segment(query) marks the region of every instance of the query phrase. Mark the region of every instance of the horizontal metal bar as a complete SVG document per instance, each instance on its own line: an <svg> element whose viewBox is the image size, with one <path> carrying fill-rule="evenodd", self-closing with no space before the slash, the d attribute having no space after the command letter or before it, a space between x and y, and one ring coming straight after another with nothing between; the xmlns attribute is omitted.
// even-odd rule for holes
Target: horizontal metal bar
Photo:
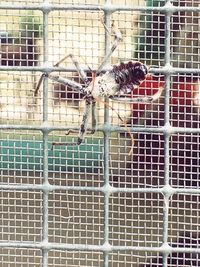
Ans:
<svg viewBox="0 0 200 267"><path fill-rule="evenodd" d="M200 12L200 7L188 6L185 7L169 5L159 7L153 6L130 6L114 5L110 4L100 5L67 5L52 4L42 3L44 4L16 5L6 4L2 4L0 5L0 9L5 10L5 9L9 10L39 10L43 12L49 12L57 10L68 11L68 10L81 11L101 11L108 12L112 13L118 11L145 11L160 12L164 13L168 12L170 13L187 11L188 12Z"/></svg>
<svg viewBox="0 0 200 267"><path fill-rule="evenodd" d="M121 188L114 187L110 185L108 186L110 187L101 186L103 187L75 186L61 186L46 184L37 185L25 184L21 185L15 184L6 185L8 184L0 184L0 190L4 190L7 191L11 190L22 191L59 191L63 190L64 191L84 191L108 193L109 195L117 193L153 193L169 195L178 194L200 194L200 189L196 188L175 188L170 186L169 188L164 187L156 188L151 187L147 188L125 188L127 187Z"/></svg>
<svg viewBox="0 0 200 267"><path fill-rule="evenodd" d="M171 65L167 65L160 68L150 68L149 73L160 73L165 75L170 74L176 74L181 73L190 74L190 73L194 74L198 74L200 73L200 69L194 68L184 68L172 67Z"/></svg>
<svg viewBox="0 0 200 267"><path fill-rule="evenodd" d="M37 71L49 73L54 71L56 72L60 71L61 72L77 72L77 69L74 67L65 67L67 68L61 67L46 66L42 65L44 66L31 67L17 66L0 66L0 71L26 71L35 72ZM84 70L86 71L90 71L89 68L85 68Z"/></svg>
<svg viewBox="0 0 200 267"><path fill-rule="evenodd" d="M127 128L133 133L141 133L139 132L148 133L154 133L171 134L182 133L195 134L199 134L200 132L200 128L190 128L166 126L162 127L128 127L114 126L105 124L101 127L97 127L96 131L103 132L126 132ZM71 129L75 130L79 130L79 127L69 126L49 126L48 124L38 125L25 125L1 124L0 126L0 130L29 130L45 132L60 131L67 131ZM88 128L88 132L91 132L92 128Z"/></svg>
<svg viewBox="0 0 200 267"><path fill-rule="evenodd" d="M42 65L40 66L35 67L15 66L0 66L0 71L27 71L34 72L38 71L47 73L56 72L77 72L77 70L75 67L71 66L64 67L60 67L46 66ZM176 74L180 73L191 74L200 74L200 69L196 68L178 68L166 65L160 68L151 68L150 66L149 73L155 74L153 73L158 73L166 75L167 74ZM90 69L86 67L84 68L83 66L83 70L87 72L91 72L91 69ZM108 67L106 67L103 71L111 70L112 66ZM95 71L98 70L94 68L93 70Z"/></svg>
<svg viewBox="0 0 200 267"><path fill-rule="evenodd" d="M38 243L34 242L35 243L27 242L0 242L0 248L21 248L38 249L53 250L84 251L99 251L103 252L108 251L106 252L119 251L144 251L149 252L170 253L200 253L200 248L190 248L176 247L172 247L168 245L157 247L134 246L113 246L109 244L95 245L70 244L65 243L61 244L61 243L39 242Z"/></svg>

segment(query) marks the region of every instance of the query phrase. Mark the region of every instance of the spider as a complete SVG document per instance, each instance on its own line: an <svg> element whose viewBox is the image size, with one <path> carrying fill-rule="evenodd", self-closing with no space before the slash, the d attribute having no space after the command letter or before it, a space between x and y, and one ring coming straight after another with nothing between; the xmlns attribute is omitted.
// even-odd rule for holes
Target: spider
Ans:
<svg viewBox="0 0 200 267"><path fill-rule="evenodd" d="M129 93L145 79L148 73L148 67L141 62L132 60L120 63L111 67L111 69L105 72L103 69L107 63L111 56L122 40L121 32L112 24L112 31L115 37L111 47L105 56L102 62L96 71L92 71L93 77L92 82L87 76L85 72L81 67L78 62L72 54L67 55L53 66L56 67L68 58L71 59L83 83L83 85L64 77L53 75L42 74L35 90L35 95L36 97L44 76L46 76L56 82L72 88L72 90L80 92L83 96L85 100L85 109L80 127L78 138L76 142L53 142L51 146L58 145L80 145L84 140L88 125L90 114L92 115L92 127L91 134L95 133L96 127L96 119L95 114L96 102L103 98L108 98L117 101L125 101L131 103L139 102L146 103L150 103L158 99L161 94L161 89L155 94L151 96L145 96L129 99L119 96ZM68 130L65 135L78 131L72 130Z"/></svg>

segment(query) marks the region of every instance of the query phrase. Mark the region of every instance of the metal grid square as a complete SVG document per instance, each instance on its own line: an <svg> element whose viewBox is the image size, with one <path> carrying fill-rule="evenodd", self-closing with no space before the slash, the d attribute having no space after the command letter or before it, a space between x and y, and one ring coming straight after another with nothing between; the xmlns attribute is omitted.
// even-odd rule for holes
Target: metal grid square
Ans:
<svg viewBox="0 0 200 267"><path fill-rule="evenodd" d="M195 266L200 266L199 233L199 168L200 164L199 113L199 64L200 4L194 0L95 0L37 0L32 3L26 0L9 0L0 2L0 130L0 197L1 201L0 232L0 266L102 266L106 267ZM105 16L106 24L109 28L112 20L122 33L124 39L113 55L110 63L114 64L118 62L133 59L138 60L151 67L151 76L133 91L133 95L152 95L161 87L165 88L159 100L151 104L112 103L113 110L100 103L97 110L99 132L92 136L88 135L82 145L73 147L58 146L51 150L52 141L74 140L76 136L65 137L65 131L71 128L78 129L84 108L84 102L80 94L53 82L46 77L37 97L34 97L34 92L41 73L54 72L79 82L81 81L69 60L63 64L67 69L52 67L64 55L73 53L90 75L88 67L97 69L110 45L112 38L101 23L101 16ZM135 142L133 153L129 155L131 141L127 126L133 134ZM118 115L127 122L124 126L120 120Z"/></svg>

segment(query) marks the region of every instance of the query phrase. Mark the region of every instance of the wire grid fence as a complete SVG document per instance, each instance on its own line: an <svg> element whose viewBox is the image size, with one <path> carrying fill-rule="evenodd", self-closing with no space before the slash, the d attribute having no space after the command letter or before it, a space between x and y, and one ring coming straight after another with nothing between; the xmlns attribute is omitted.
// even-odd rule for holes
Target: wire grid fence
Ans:
<svg viewBox="0 0 200 267"><path fill-rule="evenodd" d="M0 70L0 104L1 132L0 149L1 199L0 266L127 266L200 266L199 229L199 100L199 45L200 24L199 20L200 4L196 1L186 0L158 1L128 0L114 1L58 0L46 1L38 0L33 3L24 0L1 1L0 30L1 63ZM41 74L52 72L81 82L71 62L66 61L60 67L52 67L58 60L70 53L74 54L91 78L89 67L96 70L112 41L112 37L105 29L101 22L103 15L108 29L113 21L123 34L123 40L113 55L110 63L114 64L121 61L133 59L138 60L152 67L150 76L126 98L138 95L153 95L160 87L164 87L163 94L158 101L148 105L109 101L113 110L100 103L97 110L98 122L98 131L92 136L88 134L81 146L57 146L51 151L52 141L76 140L76 135L65 136L65 130L78 129L83 113L84 101L79 93L51 81L46 77L36 97L34 91ZM121 116L134 135L134 152L130 155L131 139L124 124L120 121L117 113Z"/></svg>

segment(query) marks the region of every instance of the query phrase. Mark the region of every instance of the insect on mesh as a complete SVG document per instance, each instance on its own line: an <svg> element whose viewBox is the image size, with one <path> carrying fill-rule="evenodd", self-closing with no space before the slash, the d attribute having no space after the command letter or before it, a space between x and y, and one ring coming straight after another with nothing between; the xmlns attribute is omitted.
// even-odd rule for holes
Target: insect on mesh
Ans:
<svg viewBox="0 0 200 267"><path fill-rule="evenodd" d="M184 0L172 1L164 0L95 0L37 0L32 2L25 0L9 0L0 2L0 173L1 222L0 241L1 266L19 267L24 266L99 266L106 267L199 266L199 173L200 160L199 117L199 46L200 25L199 20L200 5L198 1ZM129 100L138 96L152 96L162 89L162 95L152 103L131 103L127 101L97 100L97 131L91 136L91 120L85 138L80 146L52 146L52 142L75 142L79 133L65 134L68 129L79 130L85 106L85 100L82 93L62 84L52 81L48 75L58 75L84 85L69 57L58 66L54 66L60 59L69 54L73 54L91 82L95 80L92 71L97 69L115 39L111 30L112 21L121 32L123 39L110 58L104 70L108 70L115 64L131 60L141 62L147 66L149 73L144 81L129 94L122 96ZM45 74L37 94L35 92L41 74ZM128 153L133 145L133 152Z"/></svg>

